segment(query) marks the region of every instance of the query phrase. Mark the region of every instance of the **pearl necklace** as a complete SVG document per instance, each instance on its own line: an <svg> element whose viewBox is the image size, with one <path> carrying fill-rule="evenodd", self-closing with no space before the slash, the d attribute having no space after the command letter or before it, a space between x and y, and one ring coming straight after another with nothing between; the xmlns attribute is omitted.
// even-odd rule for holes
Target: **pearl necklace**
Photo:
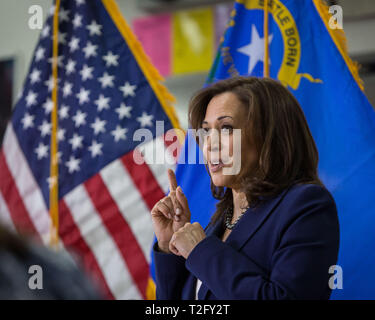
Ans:
<svg viewBox="0 0 375 320"><path fill-rule="evenodd" d="M249 208L250 207L247 207L243 210L239 216L235 221L236 222L232 223L231 222L233 215L233 209L234 208L230 207L226 210L225 217L225 225L227 229L232 230L238 222L240 219Z"/></svg>

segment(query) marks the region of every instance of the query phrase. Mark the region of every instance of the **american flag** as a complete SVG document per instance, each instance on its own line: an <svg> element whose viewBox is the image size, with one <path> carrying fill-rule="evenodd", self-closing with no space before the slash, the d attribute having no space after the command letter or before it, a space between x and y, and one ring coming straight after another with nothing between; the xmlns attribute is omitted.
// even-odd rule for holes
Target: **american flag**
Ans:
<svg viewBox="0 0 375 320"><path fill-rule="evenodd" d="M177 154L170 151L169 145L175 141L167 141L166 132L179 126L174 111L167 100L171 98L165 88L160 84L157 73L150 64L120 13L114 0L61 0L58 12L58 54L55 60L58 67L57 89L58 95L58 155L59 239L62 250L73 251L79 254L85 266L101 284L108 297L119 299L147 299L152 291L149 267L153 234L150 211L156 201L164 196L168 188L166 170L172 167ZM27 77L6 132L0 156L0 216L3 223L20 232L31 232L41 241L48 244L51 227L49 207L50 186L56 181L50 178L51 144L51 113L54 105L51 96L55 81L52 74L53 50L53 18L56 6L53 5L40 36ZM137 129L150 129L153 135L144 141L134 141L133 136ZM153 159L147 159L155 150L170 160L157 165ZM135 163L134 157L136 153L147 161L140 165ZM156 121L163 121L164 132L156 132Z"/></svg>

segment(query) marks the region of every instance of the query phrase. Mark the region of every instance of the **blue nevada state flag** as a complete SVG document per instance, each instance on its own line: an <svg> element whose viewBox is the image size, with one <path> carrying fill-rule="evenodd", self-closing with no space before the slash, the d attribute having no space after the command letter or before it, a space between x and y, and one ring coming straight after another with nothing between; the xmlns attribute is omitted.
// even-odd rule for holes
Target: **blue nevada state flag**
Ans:
<svg viewBox="0 0 375 320"><path fill-rule="evenodd" d="M329 16L327 7L319 0L282 1L278 0L268 1L268 35L264 31L264 14L265 0L244 0L236 2L216 59L208 79L208 83L236 75L249 75L262 77L264 65L264 38L268 36L270 77L277 79L291 91L301 104L319 151L319 176L335 198L339 216L341 238L338 264L343 270L343 288L332 290L331 299L375 299L375 276L371 267L375 264L375 253L373 249L375 242L375 207L373 203L375 196L375 112L366 97L355 66L348 56L345 48L343 31L338 29L329 29L328 24ZM209 177L203 165L179 164L177 170L177 180L188 197L193 219L205 226L215 209L215 202L210 193ZM188 138L185 148L185 153L195 147L193 140ZM339 275L337 268L332 275Z"/></svg>

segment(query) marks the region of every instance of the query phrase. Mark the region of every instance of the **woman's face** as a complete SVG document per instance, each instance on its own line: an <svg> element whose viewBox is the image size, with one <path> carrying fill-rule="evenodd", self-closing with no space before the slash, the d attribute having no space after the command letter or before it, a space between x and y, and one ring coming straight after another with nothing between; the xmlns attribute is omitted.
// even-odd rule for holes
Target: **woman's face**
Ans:
<svg viewBox="0 0 375 320"><path fill-rule="evenodd" d="M245 108L234 93L230 92L224 92L212 98L207 107L205 117L202 123L202 128L205 134L203 146L203 153L208 165L212 180L215 186L220 187L229 187L236 190L239 186L240 178L243 174L248 174L257 159L255 149L245 133L245 128L250 125L247 122L247 114ZM233 168L235 164L240 164L240 171L235 174L228 174L229 168ZM240 135L236 136L234 129L240 129ZM235 144L240 144L241 148L240 152L237 152L238 148Z"/></svg>

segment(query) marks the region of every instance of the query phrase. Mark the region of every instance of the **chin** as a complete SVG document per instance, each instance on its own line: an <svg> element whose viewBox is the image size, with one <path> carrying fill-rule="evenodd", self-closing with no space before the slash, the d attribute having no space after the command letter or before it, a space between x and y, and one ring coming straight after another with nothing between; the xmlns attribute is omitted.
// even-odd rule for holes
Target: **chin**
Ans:
<svg viewBox="0 0 375 320"><path fill-rule="evenodd" d="M232 177L227 175L223 175L222 173L211 173L211 177L213 184L217 187L226 187L230 185L231 185Z"/></svg>

